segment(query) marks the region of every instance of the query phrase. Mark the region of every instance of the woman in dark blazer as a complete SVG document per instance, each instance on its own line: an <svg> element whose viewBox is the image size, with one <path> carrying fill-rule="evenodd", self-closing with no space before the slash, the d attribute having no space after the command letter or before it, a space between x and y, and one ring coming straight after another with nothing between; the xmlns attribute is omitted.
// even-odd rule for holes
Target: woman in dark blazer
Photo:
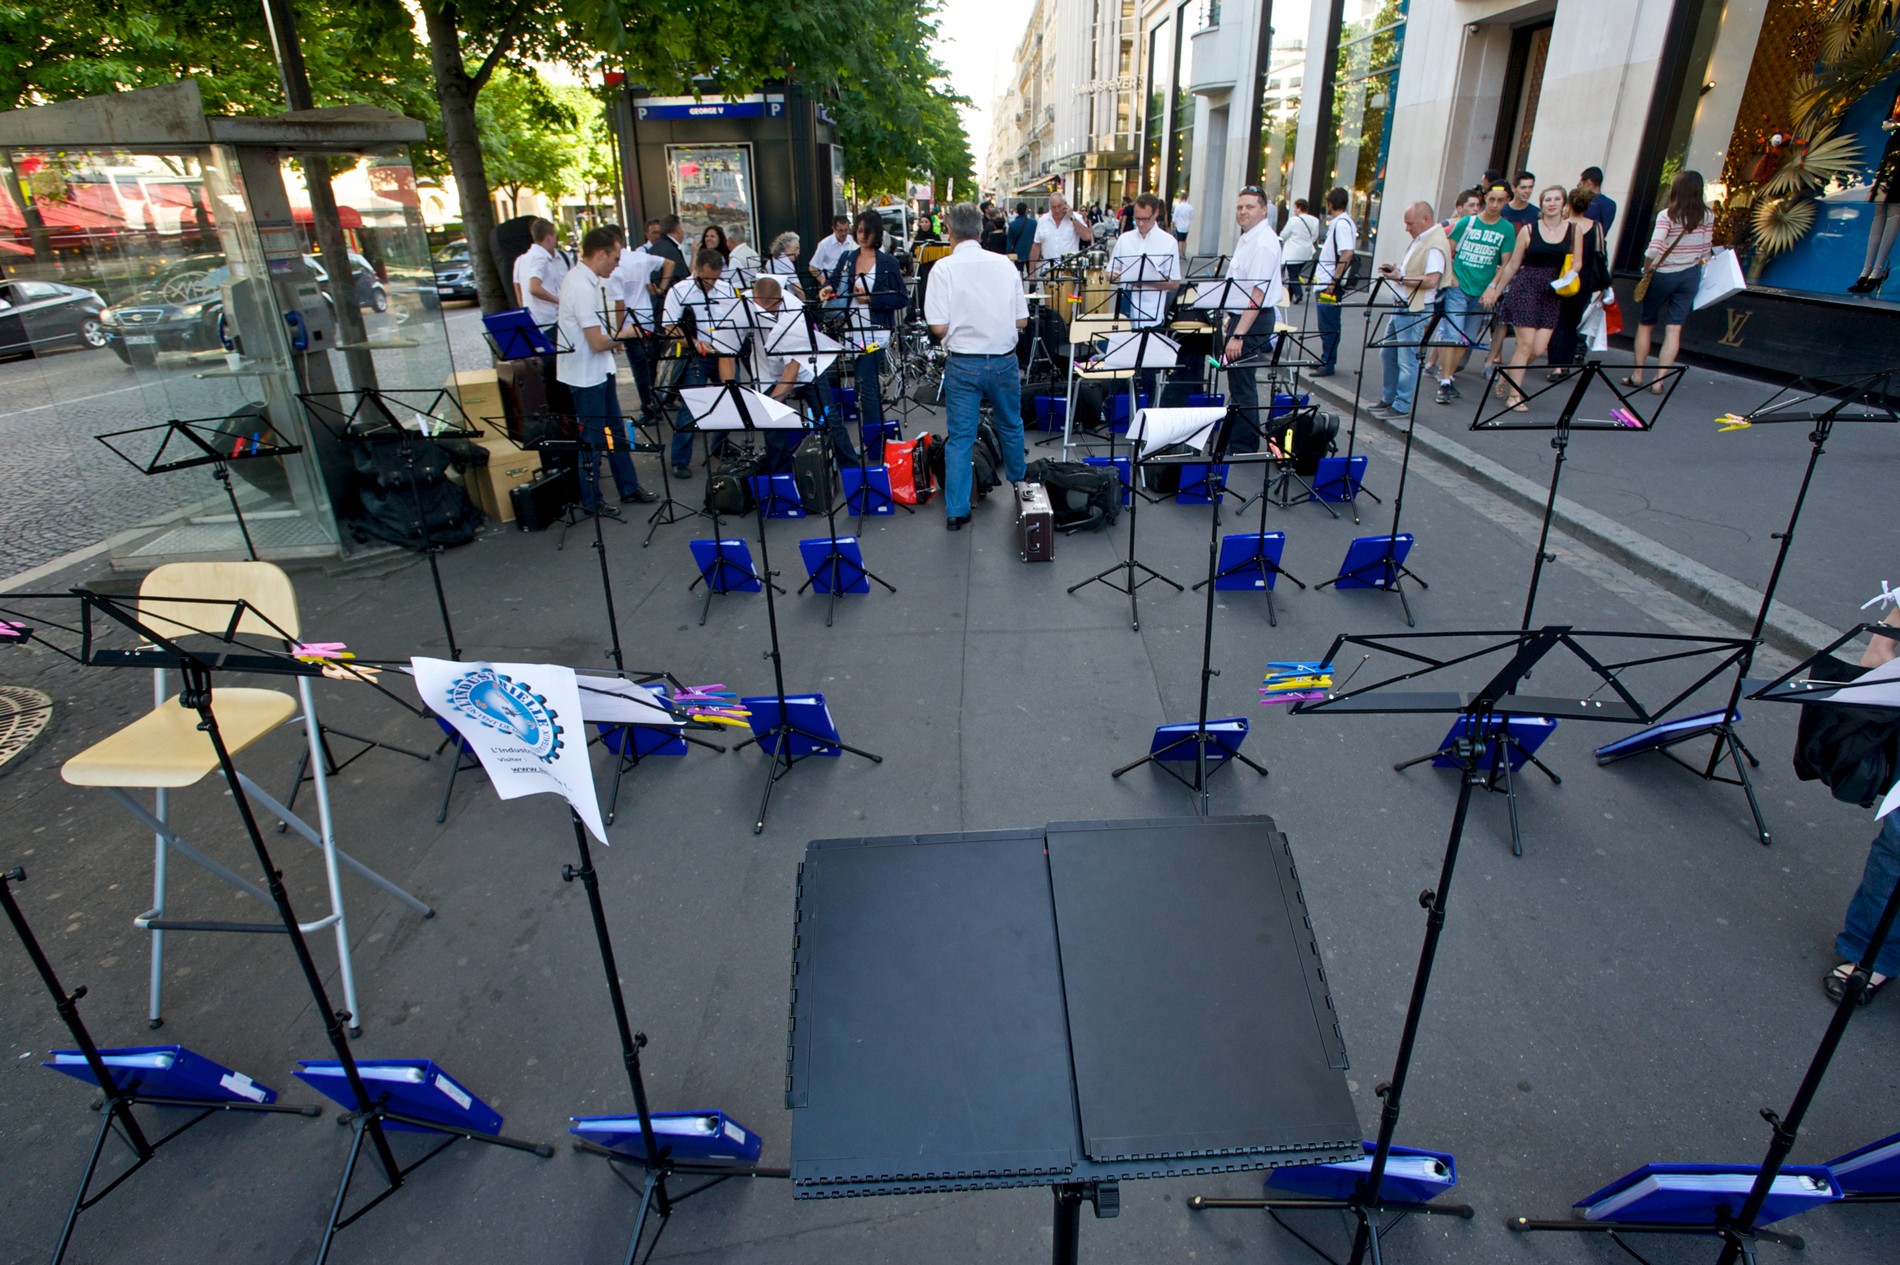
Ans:
<svg viewBox="0 0 1900 1265"><path fill-rule="evenodd" d="M848 296L854 309L868 312L871 323L881 330L895 330L896 314L908 305L908 294L896 257L881 249L884 235L883 220L875 211L861 211L854 224L854 235L860 249L839 259L820 298ZM886 350L882 344L876 350L858 355L855 366L855 386L861 423L882 425L883 415L879 378ZM832 431L840 456L857 462L852 437L839 426Z"/></svg>

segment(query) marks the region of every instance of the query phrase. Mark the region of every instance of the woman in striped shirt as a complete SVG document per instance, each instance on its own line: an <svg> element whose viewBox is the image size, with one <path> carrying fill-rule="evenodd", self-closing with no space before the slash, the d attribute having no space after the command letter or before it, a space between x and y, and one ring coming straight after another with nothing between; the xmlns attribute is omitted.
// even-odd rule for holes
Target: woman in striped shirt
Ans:
<svg viewBox="0 0 1900 1265"><path fill-rule="evenodd" d="M1698 171L1684 170L1673 180L1665 208L1657 215L1651 241L1645 253L1649 281L1634 342L1634 368L1622 383L1634 387L1641 386L1655 326L1659 318L1664 325L1663 343L1658 360L1659 373L1673 365L1678 355L1682 326L1688 317L1701 280L1702 267L1713 250L1713 222L1705 202L1704 179ZM1660 383L1651 389L1661 394Z"/></svg>

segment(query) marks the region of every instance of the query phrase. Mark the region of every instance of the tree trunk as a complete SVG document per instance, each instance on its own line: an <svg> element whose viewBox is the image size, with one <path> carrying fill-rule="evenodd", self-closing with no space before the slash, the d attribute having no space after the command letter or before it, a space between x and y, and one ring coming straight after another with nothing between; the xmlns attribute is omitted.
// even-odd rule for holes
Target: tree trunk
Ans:
<svg viewBox="0 0 1900 1265"><path fill-rule="evenodd" d="M454 6L441 0L429 0L422 4L429 39L434 81L443 120L447 154L456 184L481 308L486 314L514 307L489 247L496 219L478 136L474 104L480 87L469 74L464 63Z"/></svg>

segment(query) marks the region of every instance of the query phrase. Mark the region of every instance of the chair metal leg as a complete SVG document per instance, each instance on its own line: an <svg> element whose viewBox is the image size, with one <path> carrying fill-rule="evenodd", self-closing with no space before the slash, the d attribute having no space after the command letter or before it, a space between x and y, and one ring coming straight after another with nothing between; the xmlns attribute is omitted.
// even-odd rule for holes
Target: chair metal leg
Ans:
<svg viewBox="0 0 1900 1265"><path fill-rule="evenodd" d="M344 995L344 1008L351 1018L347 1022L353 1036L361 1033L361 1013L356 992L346 921L344 900L337 863L338 859L328 782L328 765L321 747L322 733L315 709L309 677L298 677L297 681L304 711L303 716L309 762L318 810L319 829L331 909L335 919L335 933L340 974ZM279 815L288 825L288 816ZM284 814L292 811L286 805Z"/></svg>
<svg viewBox="0 0 1900 1265"><path fill-rule="evenodd" d="M334 849L337 861L425 917L433 916L432 908L406 890L341 849ZM285 820L290 829L318 848L324 848L321 838L307 823L286 809L245 774L239 773L239 779L247 793Z"/></svg>

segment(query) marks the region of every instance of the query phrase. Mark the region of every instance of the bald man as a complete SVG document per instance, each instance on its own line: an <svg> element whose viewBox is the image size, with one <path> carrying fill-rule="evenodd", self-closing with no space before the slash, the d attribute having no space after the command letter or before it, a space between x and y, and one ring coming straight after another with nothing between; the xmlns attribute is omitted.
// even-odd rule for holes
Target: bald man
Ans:
<svg viewBox="0 0 1900 1265"><path fill-rule="evenodd" d="M1058 259L1093 244L1093 230L1073 214L1065 198L1060 193L1051 195L1048 211L1038 218L1029 260L1032 266L1044 260Z"/></svg>

